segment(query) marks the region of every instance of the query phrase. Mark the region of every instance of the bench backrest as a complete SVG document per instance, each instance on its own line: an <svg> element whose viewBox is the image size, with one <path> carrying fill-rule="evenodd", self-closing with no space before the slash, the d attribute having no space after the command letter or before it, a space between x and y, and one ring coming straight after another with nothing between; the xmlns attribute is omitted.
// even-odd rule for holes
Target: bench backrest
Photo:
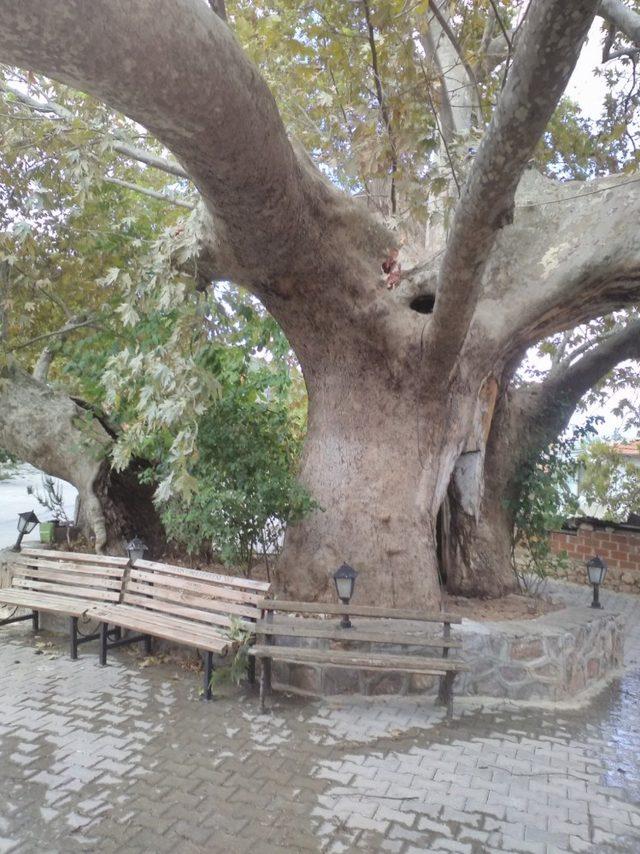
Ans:
<svg viewBox="0 0 640 854"><path fill-rule="evenodd" d="M124 572L128 562L127 558L104 556L100 555L24 548L11 557L9 564L12 587L93 602L119 602Z"/></svg>
<svg viewBox="0 0 640 854"><path fill-rule="evenodd" d="M461 618L446 612L426 612L414 610L382 608L352 604L347 605L341 604L316 603L289 601L282 601L264 598L260 607L265 611L275 611L305 614L334 615L342 615L396 619L424 622L434 622L444 624L458 624L462 622Z"/></svg>
<svg viewBox="0 0 640 854"><path fill-rule="evenodd" d="M166 615L185 618L208 626L230 627L235 618L248 629L253 630L255 622L260 616L260 604L270 589L270 583L244 578L224 575L144 560L137 560L125 575L122 602Z"/></svg>
<svg viewBox="0 0 640 854"><path fill-rule="evenodd" d="M275 636L315 638L325 638L329 640L358 641L379 644L401 644L440 648L446 651L450 648L460 648L462 644L451 639L451 624L461 624L461 618L444 612L432 613L401 609L392 609L352 605L283 601L264 599L260 604L264 617L257 623L256 632L271 638ZM373 623L371 619L360 625L356 621L351 628L342 628L336 621L317 619L301 619L280 624L271 622L275 612L300 615L308 614L331 617L346 615L352 617L378 618ZM423 623L440 624L443 628L441 638L435 638L426 632L427 627L417 629L404 626L397 628L382 621L399 620Z"/></svg>

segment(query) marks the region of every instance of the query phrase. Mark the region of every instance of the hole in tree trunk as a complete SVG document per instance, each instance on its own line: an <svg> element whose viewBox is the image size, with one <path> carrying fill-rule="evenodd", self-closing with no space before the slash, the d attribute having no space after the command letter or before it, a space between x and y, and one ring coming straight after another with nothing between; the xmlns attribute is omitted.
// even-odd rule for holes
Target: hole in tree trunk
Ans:
<svg viewBox="0 0 640 854"><path fill-rule="evenodd" d="M435 296L431 294L425 294L415 297L410 303L410 308L418 313L429 314L433 312L435 301Z"/></svg>

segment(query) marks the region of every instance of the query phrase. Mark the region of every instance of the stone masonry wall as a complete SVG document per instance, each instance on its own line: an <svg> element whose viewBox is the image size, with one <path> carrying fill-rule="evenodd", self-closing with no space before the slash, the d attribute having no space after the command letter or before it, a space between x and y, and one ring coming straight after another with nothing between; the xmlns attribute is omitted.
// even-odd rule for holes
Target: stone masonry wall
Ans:
<svg viewBox="0 0 640 854"><path fill-rule="evenodd" d="M462 626L453 626L454 636L463 642L463 658L470 670L457 676L454 686L455 695L502 697L517 700L568 700L604 679L623 664L624 621L614 614L605 614L588 608L574 607L554 612L534 620L481 623L464 620ZM385 673L327 666L274 662L274 682L301 692L316 695L363 694L437 694L438 677L418 674ZM384 646L358 643L358 649L375 652L383 650L400 654L424 654L424 647ZM307 647L322 647L327 641L297 638L286 640ZM395 621L398 632L424 630L424 624L405 623L401 626ZM366 628L371 622L358 618L357 627ZM289 618L279 617L276 622L284 627ZM339 642L334 642L332 648L346 648Z"/></svg>
<svg viewBox="0 0 640 854"><path fill-rule="evenodd" d="M596 529L592 526L582 523L577 531L555 531L550 534L550 543L552 551L557 554L565 551L569 558L569 566L565 569L557 572L557 576L576 583L586 583L586 561L597 554L604 559L608 566L604 587L619 592L627 592L640 594L640 532L611 529Z"/></svg>

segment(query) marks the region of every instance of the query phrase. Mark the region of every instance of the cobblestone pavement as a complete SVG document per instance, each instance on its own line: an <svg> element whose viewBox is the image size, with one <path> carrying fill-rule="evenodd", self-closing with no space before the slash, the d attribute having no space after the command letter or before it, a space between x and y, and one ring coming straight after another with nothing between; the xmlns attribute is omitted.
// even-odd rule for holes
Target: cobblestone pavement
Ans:
<svg viewBox="0 0 640 854"><path fill-rule="evenodd" d="M578 710L458 702L455 722L448 727L431 701L403 698L317 703L276 695L272 714L259 716L255 696L247 690L231 691L209 705L198 701L199 675L167 662L142 668L142 659L131 653L114 654L107 668L100 668L92 645L83 646L78 662L68 660L65 647L57 638L31 635L26 623L0 629L0 854L7 852L253 852L470 852L640 852L640 599L604 594L605 606L625 611L629 628L629 669L586 707Z"/></svg>

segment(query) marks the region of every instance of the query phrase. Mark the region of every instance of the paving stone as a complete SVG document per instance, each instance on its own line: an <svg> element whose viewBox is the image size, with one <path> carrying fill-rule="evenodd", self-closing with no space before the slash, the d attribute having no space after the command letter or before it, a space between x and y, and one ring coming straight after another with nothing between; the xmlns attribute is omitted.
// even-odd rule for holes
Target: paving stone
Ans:
<svg viewBox="0 0 640 854"><path fill-rule="evenodd" d="M640 852L640 734L636 717L640 698L640 598L615 599L629 619L629 670L582 711L458 703L453 727L443 722L443 711L428 699L410 697L303 701L274 694L272 714L258 715L255 695L247 689L224 689L214 704L198 702L198 676L166 663L140 669L136 655L114 653L105 669L89 651L73 663L66 658L66 643L52 638L54 658L33 655L33 637L24 625L0 629L0 772L5 800L0 805L0 854L99 852L199 854L204 851L260 854L296 852L407 851L512 852Z"/></svg>

